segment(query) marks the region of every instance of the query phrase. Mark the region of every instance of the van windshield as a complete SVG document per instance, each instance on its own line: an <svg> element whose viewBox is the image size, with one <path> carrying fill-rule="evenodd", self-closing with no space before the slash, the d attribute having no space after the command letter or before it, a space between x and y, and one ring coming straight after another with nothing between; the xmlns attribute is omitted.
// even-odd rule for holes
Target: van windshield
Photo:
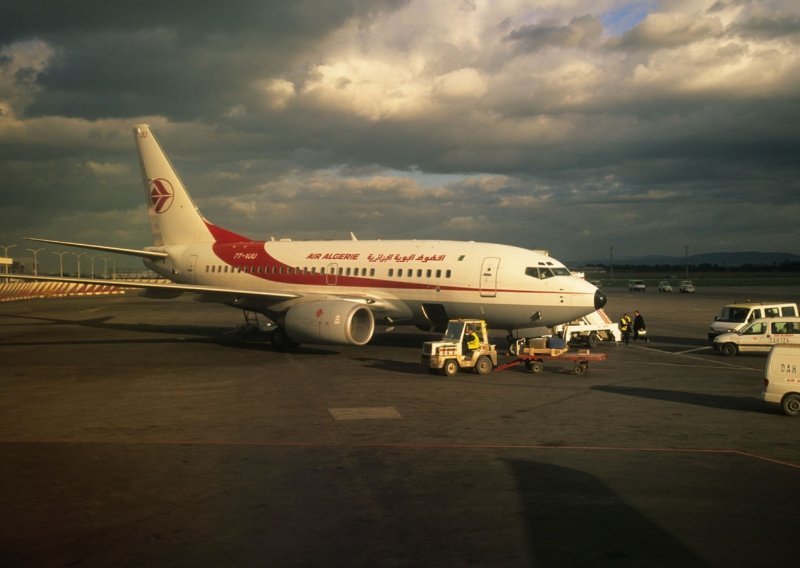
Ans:
<svg viewBox="0 0 800 568"><path fill-rule="evenodd" d="M745 321L750 311L750 308L736 307L724 307L717 321L741 323Z"/></svg>

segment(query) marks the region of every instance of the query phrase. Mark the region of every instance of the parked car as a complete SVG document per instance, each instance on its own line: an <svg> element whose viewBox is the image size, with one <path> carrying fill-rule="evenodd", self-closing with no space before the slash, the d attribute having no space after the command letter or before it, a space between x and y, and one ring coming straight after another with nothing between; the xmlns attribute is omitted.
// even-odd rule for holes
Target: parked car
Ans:
<svg viewBox="0 0 800 568"><path fill-rule="evenodd" d="M763 302L759 303L747 302L736 302L722 307L721 314L715 317L708 330L708 339L711 343L716 336L722 333L737 331L756 319L782 317L798 317L798 308L796 303L777 303Z"/></svg>
<svg viewBox="0 0 800 568"><path fill-rule="evenodd" d="M658 287L658 291L661 292L673 292L673 289L670 282L666 280L664 280L659 283Z"/></svg>
<svg viewBox="0 0 800 568"><path fill-rule="evenodd" d="M640 292L646 292L646 286L643 280L635 280L633 279L628 281L628 287L629 291Z"/></svg>
<svg viewBox="0 0 800 568"><path fill-rule="evenodd" d="M682 293L695 293L695 288L691 280L684 280L680 282L679 291Z"/></svg>

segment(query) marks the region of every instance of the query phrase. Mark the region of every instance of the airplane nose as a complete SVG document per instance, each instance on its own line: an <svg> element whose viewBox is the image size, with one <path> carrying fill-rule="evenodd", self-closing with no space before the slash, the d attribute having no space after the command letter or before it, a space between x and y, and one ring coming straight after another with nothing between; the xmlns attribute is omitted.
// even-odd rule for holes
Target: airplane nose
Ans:
<svg viewBox="0 0 800 568"><path fill-rule="evenodd" d="M606 305L607 301L607 297L602 291L598 289L595 293L594 298L594 306L597 311L602 308Z"/></svg>

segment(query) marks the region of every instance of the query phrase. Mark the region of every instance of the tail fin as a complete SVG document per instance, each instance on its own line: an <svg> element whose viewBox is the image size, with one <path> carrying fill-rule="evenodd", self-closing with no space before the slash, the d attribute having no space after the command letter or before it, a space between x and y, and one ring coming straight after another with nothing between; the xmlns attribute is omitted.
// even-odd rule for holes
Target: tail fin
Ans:
<svg viewBox="0 0 800 568"><path fill-rule="evenodd" d="M249 239L216 226L204 219L186 189L163 150L160 146L147 124L136 125L133 131L138 153L148 206L148 213L156 245L188 244L195 242L245 242Z"/></svg>

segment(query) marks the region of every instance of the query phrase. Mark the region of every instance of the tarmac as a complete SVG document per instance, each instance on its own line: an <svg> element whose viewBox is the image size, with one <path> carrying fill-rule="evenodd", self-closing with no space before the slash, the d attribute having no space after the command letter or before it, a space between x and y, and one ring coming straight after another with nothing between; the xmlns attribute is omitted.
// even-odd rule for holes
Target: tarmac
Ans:
<svg viewBox="0 0 800 568"><path fill-rule="evenodd" d="M798 287L698 289L696 294L631 293L609 288L607 313L613 318L638 308L647 320L650 342L597 347L609 357L578 377L556 361L534 376L521 367L485 376L463 373L450 378L431 375L420 366L421 343L437 336L405 328L379 333L367 347L308 346L291 353L276 352L261 338L231 331L243 321L238 310L181 299L165 301L126 296L33 300L0 304L0 496L0 549L5 566L707 566L766 566L796 563L800 521L800 421L760 401L765 356L752 354L728 358L710 352L705 329L724 303L737 299L800 301Z"/></svg>

